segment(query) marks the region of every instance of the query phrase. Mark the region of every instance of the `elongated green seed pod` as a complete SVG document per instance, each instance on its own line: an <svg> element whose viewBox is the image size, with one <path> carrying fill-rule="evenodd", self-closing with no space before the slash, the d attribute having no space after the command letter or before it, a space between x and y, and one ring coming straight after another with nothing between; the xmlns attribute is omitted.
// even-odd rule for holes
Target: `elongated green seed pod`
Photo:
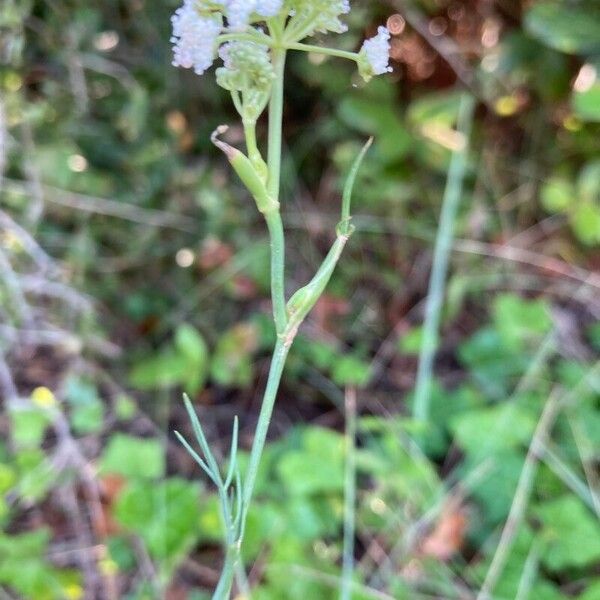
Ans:
<svg viewBox="0 0 600 600"><path fill-rule="evenodd" d="M314 276L308 284L293 294L286 307L290 324L293 326L301 323L323 293L331 277L337 263L349 237L348 235L338 235L326 257Z"/></svg>
<svg viewBox="0 0 600 600"><path fill-rule="evenodd" d="M354 231L354 227L351 223L350 208L352 195L357 173L374 138L370 138L364 145L353 164L344 189L341 219L336 229L337 237L326 257L316 273L309 283L295 292L287 303L286 308L290 329L295 330L308 314L324 291L331 277L342 252L349 238Z"/></svg>
<svg viewBox="0 0 600 600"><path fill-rule="evenodd" d="M248 157L237 149L217 138L218 135L227 130L226 126L220 126L211 137L212 142L220 149L224 152L233 168L243 183L255 200L258 210L264 214L279 210L279 203L271 198L269 194L265 183Z"/></svg>

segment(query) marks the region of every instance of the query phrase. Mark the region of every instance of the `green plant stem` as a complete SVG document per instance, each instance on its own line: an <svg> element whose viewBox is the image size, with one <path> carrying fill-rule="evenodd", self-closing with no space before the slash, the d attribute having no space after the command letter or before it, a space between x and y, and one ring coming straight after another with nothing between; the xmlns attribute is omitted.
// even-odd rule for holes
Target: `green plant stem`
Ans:
<svg viewBox="0 0 600 600"><path fill-rule="evenodd" d="M474 102L473 98L465 94L461 100L458 121L458 131L463 135L464 145L455 151L452 156L443 202L435 248L425 312L425 317L415 392L413 413L415 420L424 422L428 420L433 369L433 363L438 342L441 311L444 297L449 258L454 234L454 227L463 187L463 181L467 167L468 143L473 118Z"/></svg>
<svg viewBox="0 0 600 600"><path fill-rule="evenodd" d="M279 202L281 169L282 135L284 75L286 56L285 49L275 48L272 52L272 60L276 76L273 86L272 96L269 105L268 167L268 177L267 186L269 194L274 201ZM285 286L284 282L285 266L285 251L283 226L279 210L268 213L266 217L271 240L271 288L274 317L277 333L282 334L285 328L287 320L285 304Z"/></svg>
<svg viewBox="0 0 600 600"><path fill-rule="evenodd" d="M231 41L247 41L254 42L269 46L272 46L273 42L271 37L263 33L256 31L252 32L235 32L222 34L217 37L217 44L220 45L223 43Z"/></svg>
<svg viewBox="0 0 600 600"><path fill-rule="evenodd" d="M277 334L281 335L285 329L287 320L285 305L284 269L285 257L284 232L281 217L279 211L274 211L269 213L265 214L266 221L270 236L271 254L271 289L274 317Z"/></svg>
<svg viewBox="0 0 600 600"><path fill-rule="evenodd" d="M314 53L347 59L356 62L358 58L358 53L331 48L324 47L296 42L291 42L286 44L286 48L290 50L295 50Z"/></svg>
<svg viewBox="0 0 600 600"><path fill-rule="evenodd" d="M225 565L223 569L225 573L225 579L229 579L232 584L234 575L238 588L243 593L247 593L249 588L244 566L239 559L239 546L236 531L233 524L233 516L231 513L227 495L227 488L223 485L218 488L218 490L221 506L222 525L225 532L226 550ZM223 578L223 573L220 577Z"/></svg>
<svg viewBox="0 0 600 600"><path fill-rule="evenodd" d="M262 158L257 144L256 133L256 121L245 119L243 119L243 124L248 156L248 157L255 166Z"/></svg>
<svg viewBox="0 0 600 600"><path fill-rule="evenodd" d="M227 550L224 564L220 576L219 582L212 596L212 600L229 600L231 594L231 590L235 573L235 567L239 558L239 548L235 546L230 546Z"/></svg>
<svg viewBox="0 0 600 600"><path fill-rule="evenodd" d="M281 168L284 75L286 50L280 42L283 32L283 24L275 20L267 23L275 41L272 51L272 61L276 74L269 106L268 166L267 192L272 202L264 213L270 235L271 251L271 280L273 313L277 334L277 342L274 349L268 379L263 398L242 490L239 524L236 532L229 530L226 536L227 545L224 565L218 585L213 595L213 600L229 600L234 578L238 572L238 579L242 579L241 552L247 518L272 416L273 410L287 357L301 321L316 300L315 295L320 295L327 283L341 251L352 232L349 215L351 191L358 167L371 143L367 143L356 161L344 194L342 214L344 218L332 249L308 287L313 294L305 310L294 319L289 319L285 299L284 277L285 273L285 247L284 232L279 207ZM250 160L262 160L256 144L254 123L248 122L244 126ZM233 522L226 501L222 513L225 521ZM350 499L354 506L354 492L350 489ZM231 536L237 534L237 538L234 542Z"/></svg>
<svg viewBox="0 0 600 600"><path fill-rule="evenodd" d="M242 493L243 498L238 540L234 544L228 543L225 561L217 587L211 600L228 600L230 596L234 578L238 564L241 559L241 550L247 517L265 444L277 393L291 342L287 343L281 338L279 338L274 350L267 383L262 403L244 482Z"/></svg>
<svg viewBox="0 0 600 600"><path fill-rule="evenodd" d="M260 463L266 440L267 434L270 424L277 393L291 342L283 339L279 338L274 350L267 383L251 450L249 462L245 476L243 490L243 501L240 542L243 538L246 519L253 494Z"/></svg>
<svg viewBox="0 0 600 600"><path fill-rule="evenodd" d="M591 491L586 484L564 460L560 456L556 447L548 442L542 448L542 452L541 457L548 468L575 494L592 510L596 511L600 520L600 511L597 510L598 503L594 498Z"/></svg>
<svg viewBox="0 0 600 600"><path fill-rule="evenodd" d="M536 580L538 572L540 557L540 553L541 541L535 540L532 546L525 562L517 590L515 600L526 600L530 597L531 591Z"/></svg>
<svg viewBox="0 0 600 600"><path fill-rule="evenodd" d="M344 495L344 524L342 580L341 585L340 600L351 600L352 590L352 577L354 569L354 543L356 523L356 431L357 427L356 422L357 417L356 410L356 390L352 388L346 391L345 407L346 411L346 449Z"/></svg>

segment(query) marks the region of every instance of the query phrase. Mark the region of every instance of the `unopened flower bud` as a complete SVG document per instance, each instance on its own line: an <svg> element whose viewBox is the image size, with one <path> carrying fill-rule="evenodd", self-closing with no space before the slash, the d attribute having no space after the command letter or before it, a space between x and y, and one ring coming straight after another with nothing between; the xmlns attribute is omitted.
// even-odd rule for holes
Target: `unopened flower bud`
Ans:
<svg viewBox="0 0 600 600"><path fill-rule="evenodd" d="M254 42L234 41L223 45L218 53L225 65L217 70L217 83L229 91L238 91L242 92L254 90L268 91L275 76L275 72L271 63L268 47Z"/></svg>

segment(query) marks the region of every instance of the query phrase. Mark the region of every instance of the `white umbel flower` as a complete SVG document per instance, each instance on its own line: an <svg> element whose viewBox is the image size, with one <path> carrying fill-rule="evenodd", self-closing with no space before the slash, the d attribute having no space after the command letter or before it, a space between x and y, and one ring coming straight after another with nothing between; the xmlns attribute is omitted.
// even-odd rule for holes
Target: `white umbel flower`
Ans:
<svg viewBox="0 0 600 600"><path fill-rule="evenodd" d="M389 65L390 45L390 40L391 36L389 30L383 26L379 26L377 35L364 41L361 51L366 57L371 71L373 75L378 75L393 71Z"/></svg>
<svg viewBox="0 0 600 600"><path fill-rule="evenodd" d="M250 23L252 14L257 14L263 17L272 17L278 14L281 9L283 4L283 0L221 0L221 3L224 5L229 27L235 30L242 30Z"/></svg>
<svg viewBox="0 0 600 600"><path fill-rule="evenodd" d="M183 6L179 8L171 18L173 30L171 41L174 45L173 50L174 56L172 64L177 67L192 68L199 75L203 74L214 62L216 50L216 40L222 29L222 20L220 15L214 14L203 16L197 10L195 0L184 0Z"/></svg>
<svg viewBox="0 0 600 600"><path fill-rule="evenodd" d="M242 30L248 25L251 15L255 10L257 0L227 0L225 3L226 7L225 9L229 27L235 30Z"/></svg>
<svg viewBox="0 0 600 600"><path fill-rule="evenodd" d="M283 0L257 0L255 10L260 16L265 17L272 17L278 14L281 9L283 4Z"/></svg>

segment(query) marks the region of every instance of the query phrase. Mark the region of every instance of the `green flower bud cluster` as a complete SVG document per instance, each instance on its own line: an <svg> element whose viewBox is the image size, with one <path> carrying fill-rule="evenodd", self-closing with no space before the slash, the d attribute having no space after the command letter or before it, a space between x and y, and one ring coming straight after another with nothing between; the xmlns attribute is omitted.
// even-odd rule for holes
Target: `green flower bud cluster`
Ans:
<svg viewBox="0 0 600 600"><path fill-rule="evenodd" d="M287 0L284 5L286 10L291 17L288 26L288 31L293 34L296 42L317 32L329 32L342 33L347 31L347 26L340 20L340 16L350 12L350 0Z"/></svg>
<svg viewBox="0 0 600 600"><path fill-rule="evenodd" d="M275 78L275 72L270 59L268 47L251 41L235 41L224 44L220 49L219 53L224 65L216 70L217 84L231 92L241 94L240 112L242 117L251 120L256 120L265 108L270 96L272 83Z"/></svg>
<svg viewBox="0 0 600 600"><path fill-rule="evenodd" d="M228 90L243 92L251 90L264 91L269 91L275 75L269 56L269 51L266 46L252 42L237 41L228 43L222 46L219 52L224 64L216 70L217 81L220 86Z"/></svg>

